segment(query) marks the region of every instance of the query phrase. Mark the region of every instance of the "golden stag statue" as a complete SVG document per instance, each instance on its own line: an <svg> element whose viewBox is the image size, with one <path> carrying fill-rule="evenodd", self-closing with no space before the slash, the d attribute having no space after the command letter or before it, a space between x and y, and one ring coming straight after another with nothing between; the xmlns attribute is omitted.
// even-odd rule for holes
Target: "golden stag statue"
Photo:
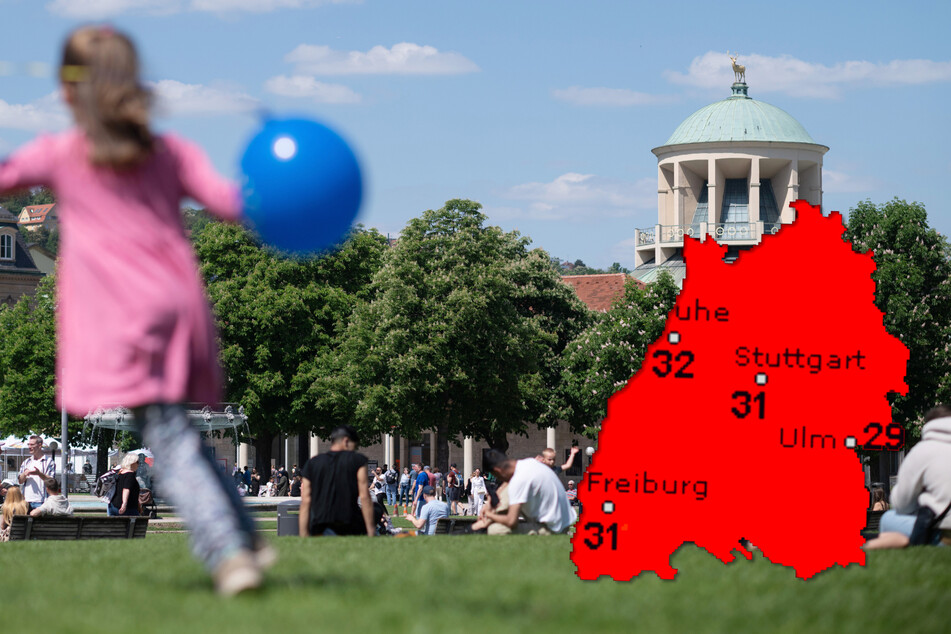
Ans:
<svg viewBox="0 0 951 634"><path fill-rule="evenodd" d="M745 66L737 64L738 53L735 55L730 55L728 50L728 55L731 60L736 82L741 82L745 83Z"/></svg>

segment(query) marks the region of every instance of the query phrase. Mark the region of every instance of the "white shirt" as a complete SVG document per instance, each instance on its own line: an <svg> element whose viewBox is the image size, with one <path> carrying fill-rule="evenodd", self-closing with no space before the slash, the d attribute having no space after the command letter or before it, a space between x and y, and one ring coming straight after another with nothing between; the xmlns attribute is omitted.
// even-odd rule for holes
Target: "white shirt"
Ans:
<svg viewBox="0 0 951 634"><path fill-rule="evenodd" d="M554 533L561 533L571 525L576 519L574 511L571 507L562 484L551 468L533 458L526 458L516 462L515 470L508 487L510 504L521 504L520 512L528 519L543 523Z"/></svg>
<svg viewBox="0 0 951 634"><path fill-rule="evenodd" d="M477 477L472 477L470 480L472 495L483 494L487 491L486 490L484 479L481 475Z"/></svg>
<svg viewBox="0 0 951 634"><path fill-rule="evenodd" d="M45 501L48 495L44 483L40 476L34 475L29 475L22 486L22 491L24 498L27 503L41 503ZM55 477L55 464L52 458L47 455L43 455L38 461L31 457L25 460L21 465L20 474L29 472L36 468L50 477Z"/></svg>
<svg viewBox="0 0 951 634"><path fill-rule="evenodd" d="M897 483L891 492L891 504L897 513L906 514L915 514L920 506L927 506L939 515L951 502L951 417L932 419L922 429L921 440L911 449L903 460L898 472ZM940 528L947 530L951 528L951 512L940 522Z"/></svg>
<svg viewBox="0 0 951 634"><path fill-rule="evenodd" d="M43 504L39 508L42 515L73 515L73 510L66 497L62 495L56 496L49 496Z"/></svg>

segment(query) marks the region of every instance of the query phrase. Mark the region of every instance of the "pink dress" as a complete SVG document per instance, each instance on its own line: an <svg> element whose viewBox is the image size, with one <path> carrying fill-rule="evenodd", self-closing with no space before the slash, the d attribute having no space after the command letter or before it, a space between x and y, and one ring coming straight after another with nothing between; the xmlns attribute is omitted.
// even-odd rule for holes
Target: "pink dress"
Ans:
<svg viewBox="0 0 951 634"><path fill-rule="evenodd" d="M156 151L142 166L124 172L92 165L88 160L88 141L81 131L73 130L57 135L39 137L0 163L0 192L19 187L49 185L57 196L61 238L58 268L58 344L57 371L60 401L74 415L84 415L97 407L121 406L132 407L153 403L218 402L222 394L215 328L198 270L197 259L185 235L180 210L181 199L189 196L223 219L237 221L242 213L238 186L218 175L201 149L174 135L157 136Z"/></svg>

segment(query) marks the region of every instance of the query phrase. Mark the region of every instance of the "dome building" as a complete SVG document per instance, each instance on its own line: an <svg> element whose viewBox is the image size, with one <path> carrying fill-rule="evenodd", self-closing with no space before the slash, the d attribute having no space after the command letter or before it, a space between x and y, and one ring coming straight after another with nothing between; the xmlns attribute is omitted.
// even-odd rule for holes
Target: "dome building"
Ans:
<svg viewBox="0 0 951 634"><path fill-rule="evenodd" d="M661 270L668 270L681 287L686 271L682 255L684 236L692 236L701 240L714 239L728 247L727 260L735 259L740 250L758 244L763 235L776 233L783 224L793 222L795 212L789 204L801 198L815 205L822 205L822 158L829 148L816 143L801 124L782 109L749 97L745 78L739 72L730 97L701 108L682 122L664 144L651 150L658 157L658 220L655 226L635 230L635 268L632 274L644 283L654 281Z"/></svg>

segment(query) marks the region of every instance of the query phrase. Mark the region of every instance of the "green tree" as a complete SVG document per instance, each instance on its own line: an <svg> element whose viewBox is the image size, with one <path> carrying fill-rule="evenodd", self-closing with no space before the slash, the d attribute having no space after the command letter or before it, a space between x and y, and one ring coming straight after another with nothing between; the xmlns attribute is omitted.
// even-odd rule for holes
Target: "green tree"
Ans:
<svg viewBox="0 0 951 634"><path fill-rule="evenodd" d="M31 230L26 229L19 227L20 232L27 244L35 244L48 251L55 256L58 254L59 242L59 229L50 229L44 226Z"/></svg>
<svg viewBox="0 0 951 634"><path fill-rule="evenodd" d="M346 320L380 263L387 240L376 231L356 230L337 252L318 259L292 259L260 247L250 235L240 227L213 222L198 231L193 238L219 327L222 359L227 379L226 387L227 399L245 405L256 451L256 465L261 468L269 467L273 439L280 433L317 433L326 437L329 424L315 416L298 374L308 371L314 359L335 345L337 324Z"/></svg>
<svg viewBox="0 0 951 634"><path fill-rule="evenodd" d="M588 427L598 427L605 416L608 398L624 386L640 367L647 347L662 333L668 313L673 307L679 290L669 274L663 272L659 279L642 290L633 280L628 281L623 294L608 311L597 316L596 320L567 345L561 361L565 379L560 393L564 417L575 431L582 432Z"/></svg>
<svg viewBox="0 0 951 634"><path fill-rule="evenodd" d="M885 313L884 324L887 332L900 338L910 351L905 378L909 389L906 396L892 395L893 419L904 424L912 439L919 437L923 414L935 404L951 402L951 247L946 239L929 226L925 207L919 203L910 203L897 198L879 205L864 200L850 211L847 230L845 236L860 254L872 250L877 269L873 276L876 286L876 306Z"/></svg>
<svg viewBox="0 0 951 634"><path fill-rule="evenodd" d="M0 199L0 205L15 215L19 215L24 206L38 205L54 203L55 199L52 190L45 186L35 187L37 188L16 190L8 193Z"/></svg>
<svg viewBox="0 0 951 634"><path fill-rule="evenodd" d="M370 301L356 310L339 349L323 362L310 387L322 410L335 417L353 419L367 435L397 430L410 438L427 429L436 429L437 465L447 468L449 440L464 435L486 440L492 447L507 448L506 433L525 433L528 426L553 424L558 413L552 398L559 380L556 361L564 345L585 323L587 312L570 288L561 283L545 251L528 249L529 239L486 226L480 203L455 199L436 211L430 210L409 222L374 279Z"/></svg>
<svg viewBox="0 0 951 634"><path fill-rule="evenodd" d="M0 307L0 383L0 434L21 436L32 432L58 436L61 430L60 413L55 404L55 370L56 348L55 325L55 282L52 276L46 276L38 286L35 296L25 295L12 307Z"/></svg>

